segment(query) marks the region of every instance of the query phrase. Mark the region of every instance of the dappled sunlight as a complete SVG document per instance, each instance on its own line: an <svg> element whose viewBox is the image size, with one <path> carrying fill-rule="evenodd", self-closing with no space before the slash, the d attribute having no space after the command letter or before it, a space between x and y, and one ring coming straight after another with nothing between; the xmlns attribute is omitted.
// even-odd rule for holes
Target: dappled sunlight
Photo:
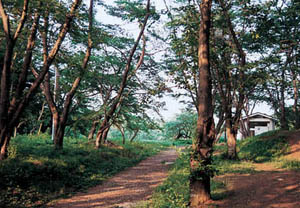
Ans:
<svg viewBox="0 0 300 208"><path fill-rule="evenodd" d="M85 193L81 193L77 194L71 198L60 200L50 207L71 207L82 208L103 207L101 208L110 207L122 206L130 203L148 199L152 196L153 189L163 182L167 176L169 165L166 165L175 161L177 154L175 150L168 150L156 156L146 159L136 166L128 169L118 174L112 178L106 181L101 185L91 188Z"/></svg>
<svg viewBox="0 0 300 208"><path fill-rule="evenodd" d="M245 174L232 174L216 178L216 180L221 181L225 181L229 184L228 188L228 192L234 192L224 199L219 201L215 201L214 204L216 204L223 208L231 208L233 204L235 208L244 207L254 208L269 207L280 207L291 208L300 207L300 172L294 171L287 171L283 172L277 171L264 171L250 176Z"/></svg>

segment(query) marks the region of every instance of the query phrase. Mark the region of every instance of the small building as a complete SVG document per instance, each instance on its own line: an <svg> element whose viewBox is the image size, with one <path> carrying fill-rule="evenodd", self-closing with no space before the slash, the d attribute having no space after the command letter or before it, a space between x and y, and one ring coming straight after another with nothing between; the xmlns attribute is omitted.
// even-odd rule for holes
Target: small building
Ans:
<svg viewBox="0 0 300 208"><path fill-rule="evenodd" d="M262 133L270 131L275 130L275 125L276 119L273 117L266 114L261 113L257 112L248 116L245 116L241 118L241 122L239 130L237 137L237 139L239 139L243 138L242 133L242 132L245 126L247 129L247 120L249 121L250 135L253 136L258 135Z"/></svg>

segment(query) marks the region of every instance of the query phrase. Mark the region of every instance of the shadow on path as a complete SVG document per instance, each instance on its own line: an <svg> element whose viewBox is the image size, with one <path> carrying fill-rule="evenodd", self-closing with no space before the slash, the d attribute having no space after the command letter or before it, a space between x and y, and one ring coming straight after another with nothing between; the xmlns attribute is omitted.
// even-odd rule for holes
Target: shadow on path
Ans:
<svg viewBox="0 0 300 208"><path fill-rule="evenodd" d="M229 186L228 194L225 199L218 201L214 201L213 205L214 204L218 205L218 207L227 208L296 208L300 207L300 172L292 171L265 171L260 173L250 174L230 174L222 176L218 176L216 180L223 182Z"/></svg>
<svg viewBox="0 0 300 208"><path fill-rule="evenodd" d="M160 153L141 162L136 166L123 171L109 179L102 184L90 189L85 193L79 193L68 199L62 199L49 206L52 208L66 208L70 207L79 208L88 208L97 207L101 208L120 207L127 207L140 201L149 199L155 187L162 183L167 178L169 164L175 161L177 157L177 152L173 148Z"/></svg>

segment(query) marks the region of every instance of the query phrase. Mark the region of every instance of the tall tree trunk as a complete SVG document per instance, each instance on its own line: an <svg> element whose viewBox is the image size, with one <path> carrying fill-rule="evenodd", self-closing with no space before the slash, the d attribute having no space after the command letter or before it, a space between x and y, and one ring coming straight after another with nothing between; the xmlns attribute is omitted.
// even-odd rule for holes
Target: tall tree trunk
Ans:
<svg viewBox="0 0 300 208"><path fill-rule="evenodd" d="M215 138L214 131L213 109L212 102L212 86L210 70L209 47L210 26L211 0L203 0L200 6L201 10L201 22L199 34L199 44L198 53L199 65L198 106L198 116L196 132L196 136L192 147L192 151L190 163L191 167L191 177L190 181L192 192L190 201L191 203L191 207L200 207L210 199L210 179L212 172L209 167L211 163L212 149L212 145Z"/></svg>
<svg viewBox="0 0 300 208"><path fill-rule="evenodd" d="M298 83L297 74L296 70L293 69L291 70L293 79L292 81L293 87L294 96L293 94L294 102L293 106L294 120L294 127L295 129L299 129L300 127L300 121L298 105L298 100L299 96L298 89Z"/></svg>
<svg viewBox="0 0 300 208"><path fill-rule="evenodd" d="M44 83L41 87L46 98L48 104L50 108L53 119L54 125L53 124L54 132L54 145L55 149L63 149L63 142L64 134L69 114L70 109L72 102L72 100L81 81L83 72L87 67L88 62L91 54L92 46L91 34L93 19L93 0L90 0L89 17L89 25L88 44L81 68L81 74L74 81L70 90L67 94L63 105L63 109L62 113L57 112L59 111L55 102L56 93L52 96L50 88L50 80L49 73L47 73ZM45 21L45 30L43 34L42 33L43 39L44 61L44 65L48 64L47 63L47 58L48 54L47 50L48 46L47 39L47 32L48 28L47 27L48 23L49 22ZM57 90L57 86L55 86L55 93ZM56 79L59 77L57 76L54 78ZM33 73L37 76L36 72Z"/></svg>
<svg viewBox="0 0 300 208"><path fill-rule="evenodd" d="M285 79L285 66L283 70L282 68L281 78L280 95L280 125L281 129L286 130L288 130L288 125L286 117L285 102L285 86L286 88Z"/></svg>

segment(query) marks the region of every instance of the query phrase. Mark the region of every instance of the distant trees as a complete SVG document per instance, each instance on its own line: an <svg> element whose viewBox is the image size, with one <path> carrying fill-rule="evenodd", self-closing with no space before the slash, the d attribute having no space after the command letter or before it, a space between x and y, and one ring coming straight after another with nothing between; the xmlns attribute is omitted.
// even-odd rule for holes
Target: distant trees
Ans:
<svg viewBox="0 0 300 208"><path fill-rule="evenodd" d="M195 131L196 123L197 119L197 115L195 112L191 111L183 111L183 112L178 115L177 115L175 119L167 122L166 121L163 127L164 135L165 139L175 139L173 140L182 139L192 139L194 135Z"/></svg>

